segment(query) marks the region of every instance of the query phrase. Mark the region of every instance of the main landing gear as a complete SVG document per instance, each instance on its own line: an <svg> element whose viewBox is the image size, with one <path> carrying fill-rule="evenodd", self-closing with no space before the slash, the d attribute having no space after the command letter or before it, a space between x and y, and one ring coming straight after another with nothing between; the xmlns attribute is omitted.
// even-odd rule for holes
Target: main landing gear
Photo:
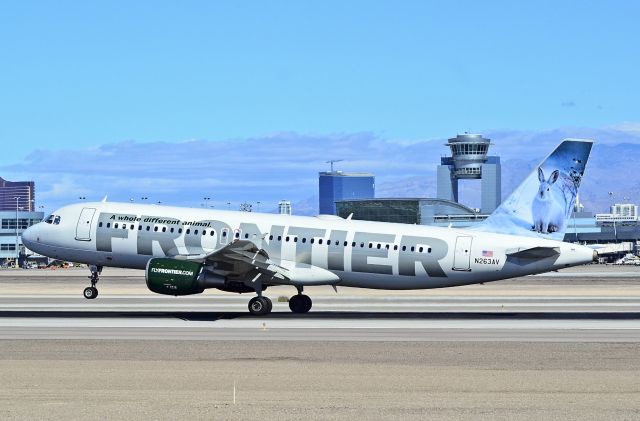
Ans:
<svg viewBox="0 0 640 421"><path fill-rule="evenodd" d="M249 312L253 315L259 316L266 315L270 313L272 309L272 301L267 297L261 295L251 299L248 304Z"/></svg>
<svg viewBox="0 0 640 421"><path fill-rule="evenodd" d="M303 290L301 286L298 289L298 294L293 296L289 300L289 306L292 312L295 313L300 314L309 312L312 306L312 301L310 297L306 295L302 294Z"/></svg>
<svg viewBox="0 0 640 421"><path fill-rule="evenodd" d="M272 301L267 297L263 296L261 287L256 286L256 292L258 295L250 300L248 304L248 308L251 315L258 316L268 315L272 310ZM308 313L312 306L312 299L306 295L302 294L303 290L302 287L297 287L298 291L298 294L293 296L289 299L289 306L292 312L298 314Z"/></svg>
<svg viewBox="0 0 640 421"><path fill-rule="evenodd" d="M91 286L84 289L83 294L86 299L95 299L98 295L98 290L95 286L99 280L99 276L102 270L102 266L91 265L90 268L91 276L87 277L91 280Z"/></svg>

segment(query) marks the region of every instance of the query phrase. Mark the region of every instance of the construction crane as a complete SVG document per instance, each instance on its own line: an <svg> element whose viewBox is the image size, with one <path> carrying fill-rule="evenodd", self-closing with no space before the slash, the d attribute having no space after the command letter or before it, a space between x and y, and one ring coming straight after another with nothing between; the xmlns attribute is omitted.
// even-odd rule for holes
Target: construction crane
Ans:
<svg viewBox="0 0 640 421"><path fill-rule="evenodd" d="M334 170L334 163L339 162L345 161L342 159L339 159L335 160L329 160L325 162L330 164L331 171L333 174Z"/></svg>

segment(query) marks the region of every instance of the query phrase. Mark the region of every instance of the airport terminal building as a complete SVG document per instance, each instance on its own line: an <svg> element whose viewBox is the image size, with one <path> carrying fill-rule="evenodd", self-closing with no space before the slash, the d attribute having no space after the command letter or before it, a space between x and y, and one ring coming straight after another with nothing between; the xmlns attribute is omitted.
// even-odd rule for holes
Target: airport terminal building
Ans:
<svg viewBox="0 0 640 421"><path fill-rule="evenodd" d="M8 181L0 177L0 264L5 264L19 260L20 255L24 253L21 237L23 231L32 225L42 221L44 217L44 212L35 212L35 185L33 181L26 181L14 182Z"/></svg>

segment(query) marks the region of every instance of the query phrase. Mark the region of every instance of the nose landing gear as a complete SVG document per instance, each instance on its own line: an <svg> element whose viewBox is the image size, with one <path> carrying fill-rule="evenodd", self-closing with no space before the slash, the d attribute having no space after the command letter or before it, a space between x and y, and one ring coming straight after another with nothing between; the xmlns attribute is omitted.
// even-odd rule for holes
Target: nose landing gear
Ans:
<svg viewBox="0 0 640 421"><path fill-rule="evenodd" d="M95 299L98 295L98 290L95 286L99 280L99 276L102 270L102 266L97 266L91 265L90 268L91 272L91 276L87 277L91 280L91 286L84 289L83 296L87 299Z"/></svg>

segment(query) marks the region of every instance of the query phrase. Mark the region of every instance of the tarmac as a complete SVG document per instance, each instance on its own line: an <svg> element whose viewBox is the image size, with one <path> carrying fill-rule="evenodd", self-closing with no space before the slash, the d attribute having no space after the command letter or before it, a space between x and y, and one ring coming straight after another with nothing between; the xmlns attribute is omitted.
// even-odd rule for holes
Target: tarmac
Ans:
<svg viewBox="0 0 640 421"><path fill-rule="evenodd" d="M88 281L86 269L50 270L1 270L0 280L0 419L94 419L117 418L140 419L244 419L248 418L315 419L639 419L640 412L640 268L593 265L571 270L481 285L424 291L378 291L317 287L305 291L315 300L310 314L292 315L285 299L296 291L282 286L265 291L275 304L273 313L265 317L249 316L246 307L249 296L210 291L194 297L165 297L147 291L141 271L106 270L99 283L100 295L96 300L85 300L80 293Z"/></svg>

